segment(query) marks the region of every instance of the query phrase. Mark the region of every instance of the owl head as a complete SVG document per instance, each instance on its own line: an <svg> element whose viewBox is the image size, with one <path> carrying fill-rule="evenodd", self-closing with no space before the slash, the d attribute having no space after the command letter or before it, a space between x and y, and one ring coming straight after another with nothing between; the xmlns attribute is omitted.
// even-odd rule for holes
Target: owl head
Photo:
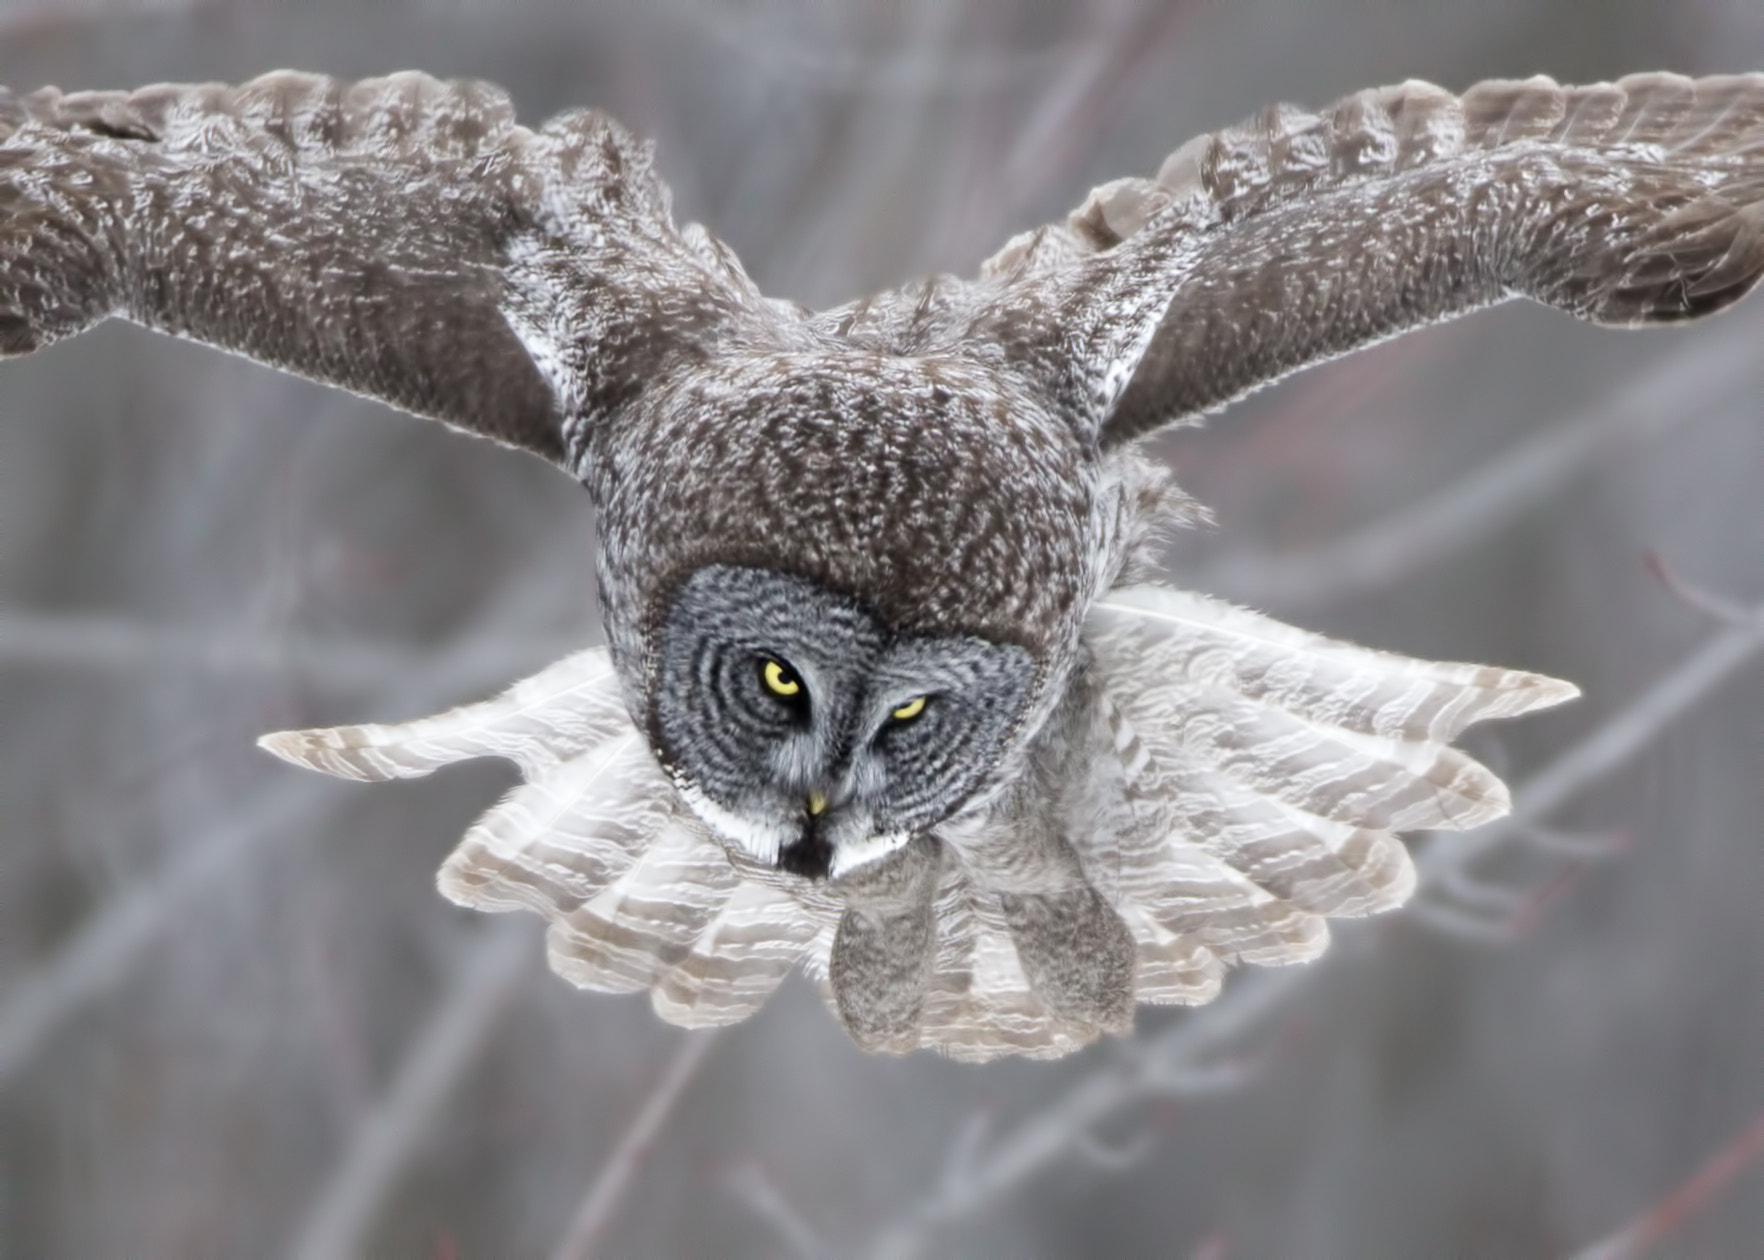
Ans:
<svg viewBox="0 0 1764 1260"><path fill-rule="evenodd" d="M770 569L716 565L698 569L675 592L656 635L657 683L651 717L651 742L692 808L715 830L757 858L810 877L841 876L900 848L966 801L1000 757L1035 694L1039 663L1023 646L973 636L902 633L858 601L797 575Z"/></svg>
<svg viewBox="0 0 1764 1260"><path fill-rule="evenodd" d="M1040 722L1043 698L1066 672L1093 579L1096 494L1083 451L1071 430L1007 377L960 358L878 356L844 349L772 356L646 399L656 410L610 442L604 457L602 574L614 643L638 719L685 800L713 831L757 860L812 877L839 878L896 850L977 799ZM643 610L620 625L617 609Z"/></svg>

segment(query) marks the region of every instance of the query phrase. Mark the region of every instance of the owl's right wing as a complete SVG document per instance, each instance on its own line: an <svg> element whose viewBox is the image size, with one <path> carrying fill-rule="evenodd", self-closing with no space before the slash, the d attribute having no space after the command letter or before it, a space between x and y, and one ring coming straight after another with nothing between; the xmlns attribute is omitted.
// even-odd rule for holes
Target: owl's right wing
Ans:
<svg viewBox="0 0 1764 1260"><path fill-rule="evenodd" d="M1572 685L1539 675L1478 665L1420 660L1325 638L1206 596L1154 586L1119 588L1095 606L1085 630L1103 697L1097 739L1119 768L1118 805L1104 811L1119 822L1075 841L1134 931L1140 948L1140 1001L1204 1002L1211 991L1153 981L1171 935L1202 946L1225 962L1285 963L1312 958L1327 945L1326 918L1364 916L1400 906L1414 890L1416 874L1399 832L1471 829L1509 812L1507 787L1488 769L1450 744L1470 725L1555 706L1579 694Z"/></svg>
<svg viewBox="0 0 1764 1260"><path fill-rule="evenodd" d="M520 766L524 782L475 823L444 863L437 880L444 896L481 911L530 910L546 919L549 966L577 986L601 992L648 992L657 1014L677 1025L695 1028L731 1024L752 1015L799 964L823 978L842 906L823 886L742 860L712 839L686 808L629 717L608 650L598 647L569 656L490 700L407 723L279 732L259 742L286 761L338 777L366 781L424 776L449 763L479 757L505 757Z"/></svg>
<svg viewBox="0 0 1764 1260"><path fill-rule="evenodd" d="M167 84L132 91L0 93L0 356L28 353L113 315L204 342L569 464L565 415L592 418L627 401L662 367L748 303L752 289L731 256L698 229L673 227L666 189L651 173L649 148L604 114L568 112L535 131L517 125L509 98L494 86L407 73L353 83L282 70L241 85Z"/></svg>
<svg viewBox="0 0 1764 1260"><path fill-rule="evenodd" d="M1764 274L1764 74L1693 79L1656 72L1591 86L1563 87L1546 78L1482 82L1460 95L1417 81L1355 93L1316 114L1286 104L1180 146L1152 178L1126 178L1097 188L1067 220L1020 235L986 263L978 282L935 279L822 316L831 331L910 348L989 345L1036 378L1107 447L1210 411L1291 372L1396 334L1514 297L1530 298L1599 324L1638 326L1686 320L1720 310L1751 290Z"/></svg>

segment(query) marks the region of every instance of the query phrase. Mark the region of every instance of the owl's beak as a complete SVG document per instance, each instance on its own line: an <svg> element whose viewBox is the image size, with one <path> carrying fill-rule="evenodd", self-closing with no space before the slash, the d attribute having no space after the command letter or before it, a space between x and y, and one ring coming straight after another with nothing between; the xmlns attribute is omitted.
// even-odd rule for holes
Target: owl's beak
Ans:
<svg viewBox="0 0 1764 1260"><path fill-rule="evenodd" d="M827 797L821 791L811 791L807 798L807 809L810 817L817 817L825 811L827 804Z"/></svg>

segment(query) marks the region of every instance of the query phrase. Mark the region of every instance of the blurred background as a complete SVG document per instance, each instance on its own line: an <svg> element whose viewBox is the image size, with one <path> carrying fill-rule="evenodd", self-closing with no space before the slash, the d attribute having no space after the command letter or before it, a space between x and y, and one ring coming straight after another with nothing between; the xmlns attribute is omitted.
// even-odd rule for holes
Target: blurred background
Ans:
<svg viewBox="0 0 1764 1260"><path fill-rule="evenodd" d="M434 868L513 774L489 763L372 789L295 771L252 747L271 728L411 717L482 696L598 635L587 496L539 461L196 347L116 324L0 371L0 1257L723 1255L1515 1256L1756 1255L1764 1237L1764 742L1764 630L1738 613L1764 600L1764 299L1715 322L1665 334L1601 333L1540 309L1499 308L1297 377L1158 447L1218 519L1174 548L1170 578L1379 648L1535 669L1578 681L1585 701L1470 741L1520 790L1519 824L1488 836L1420 838L1428 880L1413 912L1344 930L1319 965L1238 975L1219 1004L1191 1012L1142 1009L1137 1036L1051 1065L864 1058L799 980L743 1027L690 1037L657 1021L642 998L581 994L543 970L537 919L472 916L433 892ZM769 292L827 305L932 269L968 270L1012 233L1064 214L1094 182L1152 170L1177 143L1281 98L1316 106L1361 87L1418 76L1449 85L1540 72L1578 82L1658 67L1710 73L1764 68L1764 11L1751 0L1426 0L721 2L136 3L0 2L0 83L84 88L246 77L283 64L354 77L408 67L501 81L531 123L569 105L600 105L654 138L681 217L708 221Z"/></svg>

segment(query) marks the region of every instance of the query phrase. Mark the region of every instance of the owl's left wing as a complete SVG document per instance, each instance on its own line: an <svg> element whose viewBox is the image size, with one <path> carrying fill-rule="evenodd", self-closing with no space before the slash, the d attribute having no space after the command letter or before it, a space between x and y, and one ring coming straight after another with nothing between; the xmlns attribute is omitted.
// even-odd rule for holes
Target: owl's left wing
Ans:
<svg viewBox="0 0 1764 1260"><path fill-rule="evenodd" d="M1421 81L1358 92L1318 113L1281 105L1176 149L1154 178L1126 178L1097 188L1067 220L1015 237L971 283L939 277L823 316L831 330L911 348L990 344L1052 392L1106 447L1203 413L1298 369L1404 331L1514 297L1526 297L1600 324L1638 326L1685 320L1718 311L1750 291L1764 274L1764 74L1690 79L1656 72L1578 88L1543 79L1481 82L1460 96Z"/></svg>

